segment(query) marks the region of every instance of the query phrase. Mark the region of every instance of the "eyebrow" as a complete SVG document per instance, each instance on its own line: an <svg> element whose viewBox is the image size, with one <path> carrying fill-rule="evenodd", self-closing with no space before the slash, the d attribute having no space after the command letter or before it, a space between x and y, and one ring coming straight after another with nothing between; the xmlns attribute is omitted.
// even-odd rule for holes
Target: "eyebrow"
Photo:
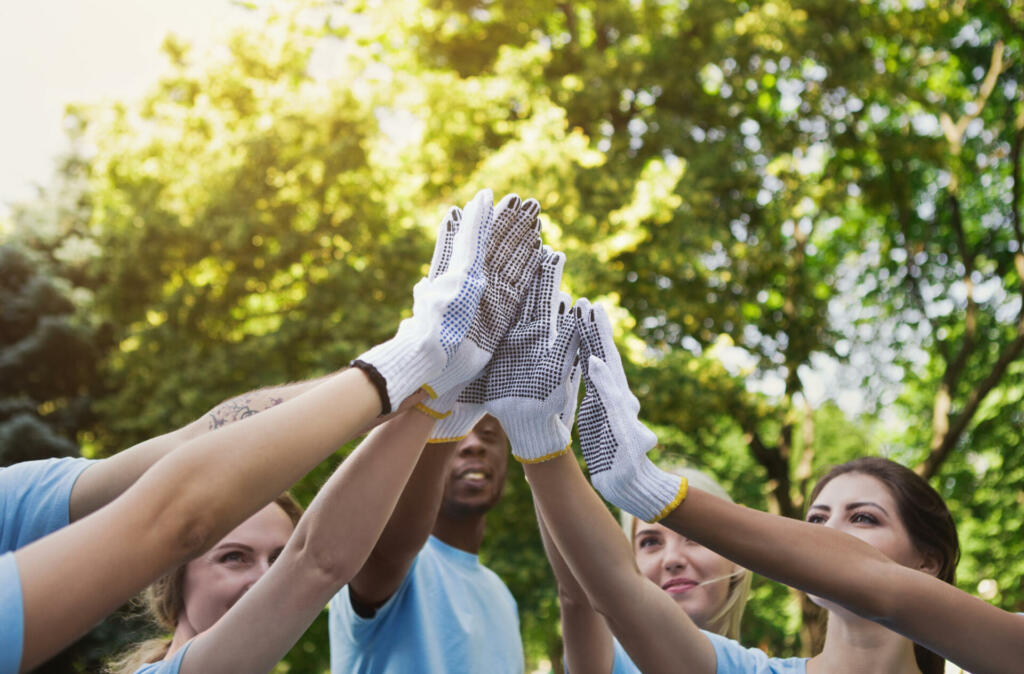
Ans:
<svg viewBox="0 0 1024 674"><path fill-rule="evenodd" d="M210 552L220 550L224 548L235 548L240 549L251 552L254 549L243 543L238 542L226 541L213 547Z"/></svg>
<svg viewBox="0 0 1024 674"><path fill-rule="evenodd" d="M885 508L874 502L866 501L861 501L848 504L845 509L848 511L854 510L861 507L868 506L876 508L888 516L889 514ZM823 504L815 504L810 507L810 510L822 510L827 512L831 512L831 507Z"/></svg>

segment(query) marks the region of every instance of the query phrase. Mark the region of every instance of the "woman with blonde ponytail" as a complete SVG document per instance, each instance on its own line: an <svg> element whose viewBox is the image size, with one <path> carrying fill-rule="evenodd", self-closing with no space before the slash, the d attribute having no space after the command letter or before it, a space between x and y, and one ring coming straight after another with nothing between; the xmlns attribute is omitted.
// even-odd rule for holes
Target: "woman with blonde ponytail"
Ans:
<svg viewBox="0 0 1024 674"><path fill-rule="evenodd" d="M159 631L160 635L140 642L130 647L115 659L107 663L106 674L132 674L146 665L164 660L168 654L185 607L185 595L186 575L192 562L181 566L152 583L139 597L138 601L150 622ZM303 512L301 505L288 491L275 498L267 508L283 511L290 521L293 529L297 526ZM239 530L256 521L259 513L226 536L214 549L220 548L222 542L232 540L237 542ZM252 541L243 539L242 543L251 548ZM271 546L271 554L280 553Z"/></svg>
<svg viewBox="0 0 1024 674"><path fill-rule="evenodd" d="M144 606L165 636L142 642L107 666L112 674L206 674L222 672L269 672L303 634L330 599L363 566L405 486L432 429L434 418L412 409L377 427L341 464L314 499L304 515L292 497L282 495L235 528L206 551L152 584L143 595Z"/></svg>

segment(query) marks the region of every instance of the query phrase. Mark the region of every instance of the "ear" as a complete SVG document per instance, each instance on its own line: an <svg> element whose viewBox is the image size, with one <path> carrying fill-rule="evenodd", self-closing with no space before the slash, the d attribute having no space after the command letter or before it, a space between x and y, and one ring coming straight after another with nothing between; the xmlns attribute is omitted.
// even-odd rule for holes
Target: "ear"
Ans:
<svg viewBox="0 0 1024 674"><path fill-rule="evenodd" d="M942 566L940 559L936 555L929 554L924 555L918 566L918 570L926 573L937 578Z"/></svg>

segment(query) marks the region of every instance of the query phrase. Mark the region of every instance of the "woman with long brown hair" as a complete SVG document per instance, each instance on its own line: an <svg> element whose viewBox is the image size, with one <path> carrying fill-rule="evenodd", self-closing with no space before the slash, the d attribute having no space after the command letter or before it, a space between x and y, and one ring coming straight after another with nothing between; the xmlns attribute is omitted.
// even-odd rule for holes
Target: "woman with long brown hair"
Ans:
<svg viewBox="0 0 1024 674"><path fill-rule="evenodd" d="M735 505L687 484L686 480L658 469L646 456L657 440L637 419L640 406L629 390L605 311L580 299L577 310L586 394L580 408L580 442L595 486L609 501L643 519L654 520L754 571L804 590L829 611L829 626L823 651L809 660L780 660L703 633L668 609L669 602L637 576L627 556L596 536L574 516L583 508L576 501L594 498L593 491L578 488L582 475L571 456L537 464L529 477L535 491L561 492L562 497L538 504L553 537L571 570L640 669L646 672L846 672L941 673L944 657L973 672L1014 673L1024 659L1024 617L1004 612L952 586L959 550L953 519L938 493L912 471L883 458L862 458L834 468L815 486L804 523Z"/></svg>

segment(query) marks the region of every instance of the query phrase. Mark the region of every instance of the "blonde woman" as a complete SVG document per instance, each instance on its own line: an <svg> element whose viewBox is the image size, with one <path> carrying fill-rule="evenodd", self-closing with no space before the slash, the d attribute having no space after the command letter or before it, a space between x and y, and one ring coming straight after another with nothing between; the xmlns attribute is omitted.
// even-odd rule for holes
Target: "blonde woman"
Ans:
<svg viewBox="0 0 1024 674"><path fill-rule="evenodd" d="M583 500L584 508L594 508L587 516L587 530L593 535L595 528L602 528L602 540L613 547L616 558L625 559L626 545L631 545L634 562L627 580L631 582L639 574L670 597L698 628L734 640L739 640L741 623L751 584L751 573L712 551L656 523L643 522L624 512L621 519L627 538L620 542L621 534L612 535L613 519L607 516L607 509L595 496ZM558 584L566 667L567 671L622 674L639 671L612 633L609 626L571 572L548 530L551 525L541 514L541 508L565 497L564 482L554 493L548 488L555 485L546 468L533 464L524 464L533 491L545 547ZM690 467L671 471L724 499L731 501L724 488L704 473ZM574 489L583 489L580 470L569 465L575 459L570 454L552 460L556 471L562 472ZM566 526L567 521L556 507L553 516L556 526Z"/></svg>
<svg viewBox="0 0 1024 674"><path fill-rule="evenodd" d="M205 566L209 577L210 568L219 571L221 591L208 598L215 601L225 594L231 603L252 585L282 553L303 513L302 507L288 491L275 498L273 502L231 531L205 555L180 566L151 584L141 595L140 602L149 620L162 634L131 646L127 652L108 664L108 673L130 673L174 655L172 649L179 623L203 620L202 614L209 613L204 606L191 612L201 614L193 618L186 612L186 594L190 600L195 593L195 578L188 578L190 567ZM182 644L178 642L174 651L180 650Z"/></svg>
<svg viewBox="0 0 1024 674"><path fill-rule="evenodd" d="M528 222L496 215L490 190L482 190L467 207L465 217L455 208L442 223L429 276L416 287L412 317L403 322L394 338L361 355L353 367L264 412L200 436L165 454L118 496L117 488L95 490L88 500L95 512L75 522L68 498L82 472L42 475L29 486L17 479L0 480L4 508L0 522L0 674L9 674L38 666L156 578L201 553L380 416L422 398L419 388L428 385L437 393L447 393L484 368L492 352L478 346L461 348L471 328L479 334L503 335L509 324L500 321L514 310L484 292L492 279L487 262L495 256L518 268L539 262L535 211ZM515 210L523 203L512 194L498 207ZM492 222L508 224L505 234L491 238ZM75 573L68 573L67 559L75 559ZM507 238L518 227L529 234ZM356 470L359 464L348 460L344 465ZM281 645L275 643L267 647L268 655Z"/></svg>

